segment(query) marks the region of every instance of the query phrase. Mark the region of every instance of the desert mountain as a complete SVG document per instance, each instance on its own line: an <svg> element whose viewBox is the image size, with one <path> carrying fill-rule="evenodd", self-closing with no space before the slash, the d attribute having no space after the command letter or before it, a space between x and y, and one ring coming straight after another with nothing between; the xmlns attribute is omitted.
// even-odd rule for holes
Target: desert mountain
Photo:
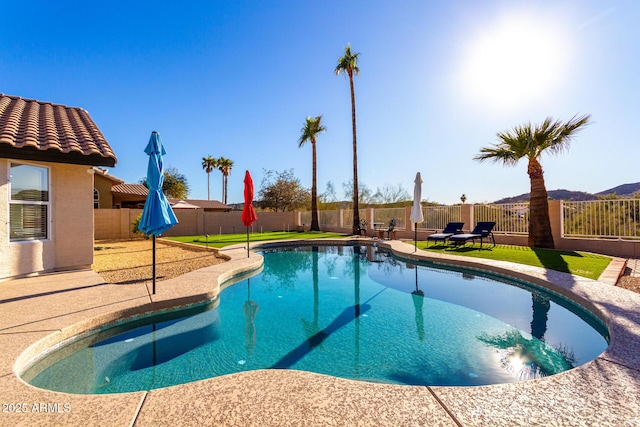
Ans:
<svg viewBox="0 0 640 427"><path fill-rule="evenodd" d="M636 183L624 184L594 194L580 191L573 191L561 189L548 191L549 199L554 200L580 201L595 200L600 196L610 195L615 193L618 197L625 198L631 198L640 191L640 182ZM496 204L529 202L529 193L525 193L520 195L501 199L494 202Z"/></svg>

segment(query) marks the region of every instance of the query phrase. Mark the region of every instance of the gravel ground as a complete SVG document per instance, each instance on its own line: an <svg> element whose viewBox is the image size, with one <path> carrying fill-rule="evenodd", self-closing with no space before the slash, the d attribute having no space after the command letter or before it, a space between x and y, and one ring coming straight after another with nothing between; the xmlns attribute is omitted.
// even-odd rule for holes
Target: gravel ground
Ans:
<svg viewBox="0 0 640 427"><path fill-rule="evenodd" d="M639 293L640 293L640 271L637 270L640 268L640 260L630 259L627 264L625 271L618 281L617 286Z"/></svg>
<svg viewBox="0 0 640 427"><path fill-rule="evenodd" d="M151 281L152 244L150 240L132 240L130 241L96 241L94 245L94 260L93 269L108 283L123 284ZM224 262L224 259L217 257L215 252L196 248L192 249L165 244L161 241L157 241L157 261L156 274L159 281L179 276L193 270ZM616 286L640 293L640 260L633 259L628 261L628 266Z"/></svg>
<svg viewBox="0 0 640 427"><path fill-rule="evenodd" d="M102 241L94 242L94 263L92 267L106 282L117 284L127 284L143 282L152 280L152 240L111 241ZM215 251L206 251L206 249L180 247L166 244L158 240L156 246L156 280L161 281L182 275L190 271L225 262L224 258L218 258Z"/></svg>

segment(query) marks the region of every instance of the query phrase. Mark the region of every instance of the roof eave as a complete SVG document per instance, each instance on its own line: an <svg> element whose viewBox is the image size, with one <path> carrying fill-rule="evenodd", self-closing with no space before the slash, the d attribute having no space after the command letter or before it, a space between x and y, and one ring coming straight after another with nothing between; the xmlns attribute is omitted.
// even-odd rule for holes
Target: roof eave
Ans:
<svg viewBox="0 0 640 427"><path fill-rule="evenodd" d="M58 150L53 149L45 150L39 150L33 147L14 147L7 144L0 144L0 158L8 158L20 160L26 160L59 163L84 165L93 166L101 166L114 167L117 162L116 156L105 156L98 154L85 155L78 152L73 152L64 153Z"/></svg>

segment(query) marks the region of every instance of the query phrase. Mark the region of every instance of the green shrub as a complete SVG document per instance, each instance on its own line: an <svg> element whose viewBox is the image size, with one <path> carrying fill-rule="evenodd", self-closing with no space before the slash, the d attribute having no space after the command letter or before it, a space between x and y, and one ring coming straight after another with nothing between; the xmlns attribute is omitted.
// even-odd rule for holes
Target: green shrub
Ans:
<svg viewBox="0 0 640 427"><path fill-rule="evenodd" d="M150 238L149 237L149 236L139 229L140 222L141 220L142 214L141 214L131 223L132 227L133 233L137 235L142 236L146 239Z"/></svg>

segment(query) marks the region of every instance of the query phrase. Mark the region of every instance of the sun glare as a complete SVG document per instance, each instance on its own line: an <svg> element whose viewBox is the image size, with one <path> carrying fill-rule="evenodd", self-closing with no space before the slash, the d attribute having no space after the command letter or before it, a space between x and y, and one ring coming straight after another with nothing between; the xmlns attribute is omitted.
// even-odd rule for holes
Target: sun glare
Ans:
<svg viewBox="0 0 640 427"><path fill-rule="evenodd" d="M490 105L494 107L509 108L528 103L550 94L562 79L566 69L568 55L567 40L560 30L541 20L514 16L503 21L478 35L469 45L464 57L461 86L464 90L466 96L483 105Z"/></svg>

